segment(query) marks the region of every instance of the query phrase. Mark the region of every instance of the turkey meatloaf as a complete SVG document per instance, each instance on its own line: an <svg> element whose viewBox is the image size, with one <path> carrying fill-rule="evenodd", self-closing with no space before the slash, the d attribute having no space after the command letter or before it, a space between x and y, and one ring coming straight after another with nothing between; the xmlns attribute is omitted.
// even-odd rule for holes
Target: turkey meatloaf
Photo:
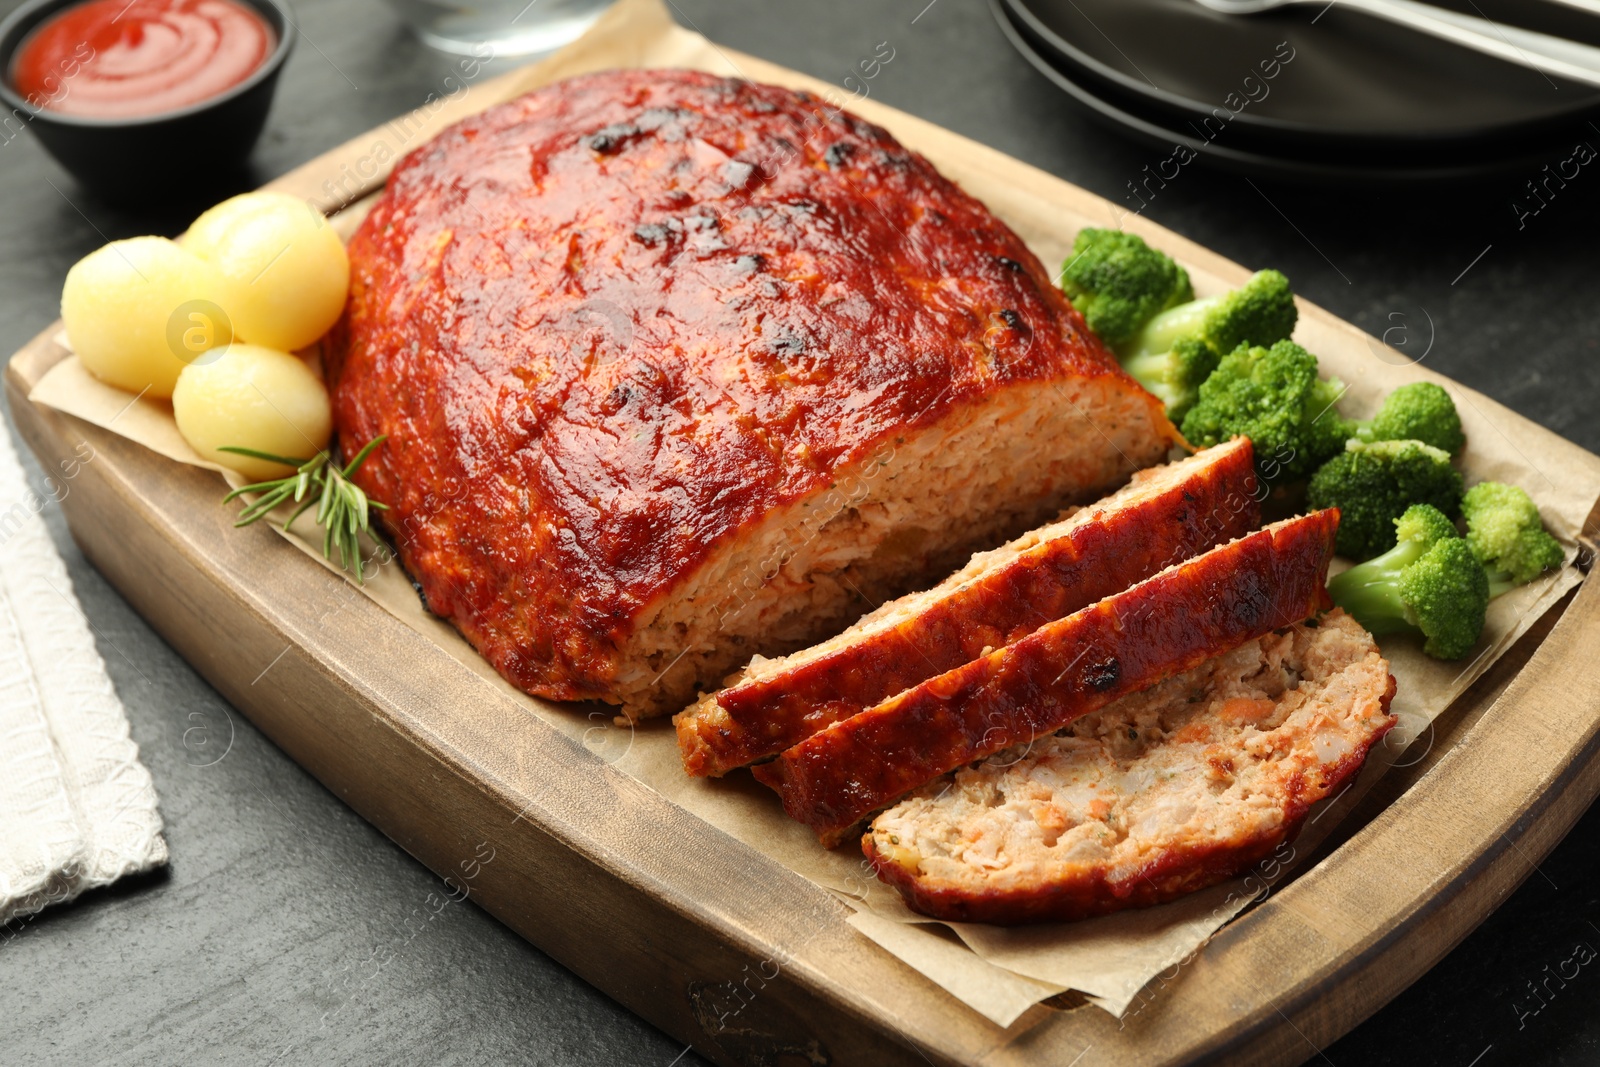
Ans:
<svg viewBox="0 0 1600 1067"><path fill-rule="evenodd" d="M1145 689L1242 642L1302 620L1329 606L1325 583L1340 513L1334 508L1271 525L1160 572L1137 585L1039 629L1021 639L831 725L752 770L756 777L780 794L787 814L807 824L830 848L842 842L857 822L938 776L993 753L1055 731L1129 693Z"/></svg>
<svg viewBox="0 0 1600 1067"><path fill-rule="evenodd" d="M450 619L505 677L536 696L612 701L631 717L673 711L755 654L790 652L840 628L867 608L1124 481L1179 440L1158 402L1123 373L1014 232L884 131L802 93L684 70L599 72L552 85L469 118L404 158L350 244L352 296L329 362L336 426L346 453L387 434L356 479L390 510L382 518L431 609Z"/></svg>
<svg viewBox="0 0 1600 1067"><path fill-rule="evenodd" d="M1370 747L1392 727L1393 679L1371 636L1338 610L1248 642L1139 694L1127 696L1052 736L1008 750L929 785L876 818L862 845L874 868L920 912L946 920L1009 923L1073 919L1168 901L1243 871L1297 832L1311 805L1334 792L1360 768Z"/></svg>
<svg viewBox="0 0 1600 1067"><path fill-rule="evenodd" d="M1141 471L1120 491L1001 547L975 555L966 566L935 587L886 604L841 634L788 657L754 660L736 682L679 714L675 721L683 762L691 775L716 775L778 753L828 725L1025 636L1041 626L1122 590L1177 562L1243 535L1260 524L1259 503L1250 440L1237 438L1177 462Z"/></svg>

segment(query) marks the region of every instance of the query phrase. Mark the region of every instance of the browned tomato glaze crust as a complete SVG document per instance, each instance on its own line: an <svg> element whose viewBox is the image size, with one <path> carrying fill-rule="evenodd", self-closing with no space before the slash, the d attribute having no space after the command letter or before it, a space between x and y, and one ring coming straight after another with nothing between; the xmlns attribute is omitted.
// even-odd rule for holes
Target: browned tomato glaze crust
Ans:
<svg viewBox="0 0 1600 1067"><path fill-rule="evenodd" d="M1382 739L1394 723L1392 719L1365 742L1298 790L1284 811L1284 820L1275 832L1262 833L1224 845L1167 848L1139 871L1093 883L1043 884L1029 892L999 890L979 893L963 888L926 886L903 868L878 854L870 833L862 838L863 849L879 877L895 887L919 913L947 921L1013 925L1076 920L1168 902L1236 876L1271 854L1283 842L1295 839L1312 805L1335 792L1362 767L1372 745ZM1380 706L1387 715L1397 686L1392 675Z"/></svg>
<svg viewBox="0 0 1600 1067"><path fill-rule="evenodd" d="M1219 461L1159 494L1104 513L1104 519L1083 524L889 629L768 678L731 686L715 696L726 715L713 724L686 712L676 720L685 767L692 775L717 775L783 751L825 727L1020 638L1041 626L1129 587L1175 563L1246 534L1261 523L1249 445L1219 451Z"/></svg>
<svg viewBox="0 0 1600 1067"><path fill-rule="evenodd" d="M432 610L452 619L499 671L527 691L556 699L615 698L616 652L642 613L721 545L775 509L828 486L832 473L908 429L934 424L952 409L1015 383L1123 375L1015 233L884 131L802 93L694 72L633 70L594 74L555 84L467 119L405 158L350 244L353 291L330 368L339 441L348 453L381 433L390 439L357 474L363 489L393 508L384 518Z"/></svg>
<svg viewBox="0 0 1600 1067"><path fill-rule="evenodd" d="M1327 509L1268 527L1174 567L969 664L946 673L809 737L771 762L753 768L754 775L781 795L787 814L809 825L829 847L839 844L858 821L940 774L1015 744L1052 732L1074 719L1274 629L1302 620L1328 604L1325 583L1339 511Z"/></svg>

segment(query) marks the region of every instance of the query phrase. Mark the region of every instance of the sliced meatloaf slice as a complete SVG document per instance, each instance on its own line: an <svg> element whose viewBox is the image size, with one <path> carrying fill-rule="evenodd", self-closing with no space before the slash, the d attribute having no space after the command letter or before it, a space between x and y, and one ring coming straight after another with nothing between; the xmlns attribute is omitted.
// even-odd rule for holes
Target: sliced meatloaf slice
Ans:
<svg viewBox="0 0 1600 1067"><path fill-rule="evenodd" d="M837 722L752 771L780 794L788 815L811 826L825 845L837 845L857 822L937 776L998 751L1054 731L1124 695L1141 690L1241 643L1304 619L1328 605L1325 578L1338 521L1338 511L1331 509L1277 523L1185 562L970 663L929 680L851 718Z"/></svg>
<svg viewBox="0 0 1600 1067"><path fill-rule="evenodd" d="M864 851L882 879L895 887L915 910L939 919L1004 924L1069 920L1167 901L1238 874L1296 834L1310 807L1359 771L1370 747L1392 727L1393 677L1370 635L1340 610L1262 637L1080 719L1056 735L1005 751L928 785L879 816L863 839Z"/></svg>
<svg viewBox="0 0 1600 1067"><path fill-rule="evenodd" d="M804 93L683 70L615 70L556 83L468 118L406 156L350 243L351 299L327 364L337 432L347 455L382 433L387 439L357 473L431 610L449 619L510 682L542 698L610 701L631 717L675 712L756 654L786 654L838 631L873 605L948 573L965 559L1123 484L1134 471L1163 461L1178 438L1160 403L1123 372L1014 231L885 131Z"/></svg>
<svg viewBox="0 0 1600 1067"><path fill-rule="evenodd" d="M834 638L782 659L755 659L735 684L702 699L675 719L681 755L689 774L714 776L779 753L830 724L1016 640L1038 628L1138 582L1175 563L1243 535L1260 524L1250 440L1238 438L1178 462L1141 471L1120 491L1000 548L975 555L965 567L934 588L889 602Z"/></svg>

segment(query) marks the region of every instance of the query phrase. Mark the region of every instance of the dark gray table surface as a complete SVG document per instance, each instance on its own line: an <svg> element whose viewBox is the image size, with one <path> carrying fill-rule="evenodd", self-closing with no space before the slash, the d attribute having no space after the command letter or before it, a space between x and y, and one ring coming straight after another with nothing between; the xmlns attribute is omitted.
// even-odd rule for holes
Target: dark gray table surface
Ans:
<svg viewBox="0 0 1600 1067"><path fill-rule="evenodd" d="M0 1064L698 1064L697 1055L603 996L469 903L423 920L439 882L287 758L204 683L82 558L54 507L46 513L159 792L173 859L168 868L0 930ZM1281 267L1309 299L1427 359L1428 365L1489 394L1589 449L1599 451L1600 255L1595 254L1600 176L1586 168L1536 214L1517 217L1528 174L1467 189L1419 188L1383 193L1288 188L1188 166L1146 205L1148 216L1244 264ZM837 0L806 4L738 4L675 0L678 19L717 41L838 83L883 41L895 55L872 84L872 96L988 144L1133 208L1127 189L1164 155L1131 145L1084 120L1012 53L978 0ZM1600 948L1599 817L1594 810L1493 917L1410 990L1346 1038L1307 1057L1331 1064L1566 1064L1600 1062L1600 969L1590 966L1565 983L1548 979L1579 943ZM452 62L415 44L379 0L298 0L304 38L290 62L248 183L264 181L424 100ZM175 210L118 210L87 195L25 134L0 145L0 350L11 352L55 318L60 282L71 263L107 239L179 231L213 193ZM206 725L213 747L185 746L186 729ZM1600 147L1600 130L1572 134Z"/></svg>

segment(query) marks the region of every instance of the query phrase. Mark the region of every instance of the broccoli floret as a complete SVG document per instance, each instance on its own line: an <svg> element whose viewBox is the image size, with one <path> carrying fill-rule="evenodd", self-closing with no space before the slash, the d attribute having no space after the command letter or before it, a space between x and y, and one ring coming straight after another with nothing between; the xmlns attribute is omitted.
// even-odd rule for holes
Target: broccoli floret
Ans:
<svg viewBox="0 0 1600 1067"><path fill-rule="evenodd" d="M1077 233L1072 255L1063 266L1062 288L1074 307L1083 315L1090 329L1109 345L1117 349L1129 342L1154 314L1194 298L1188 273L1169 257L1147 245L1141 237L1117 230L1086 228Z"/></svg>
<svg viewBox="0 0 1600 1067"><path fill-rule="evenodd" d="M1466 540L1474 554L1487 570L1492 594L1497 596L1515 586L1531 581L1546 570L1560 566L1564 558L1563 548L1543 527L1537 507L1525 491L1517 487L1495 482L1483 482L1467 491L1462 500L1462 513L1468 528Z"/></svg>
<svg viewBox="0 0 1600 1067"><path fill-rule="evenodd" d="M1092 330L1116 352L1126 368L1144 387L1164 401L1170 418L1179 422L1198 398L1198 389L1224 356L1243 343L1266 345L1289 338L1298 316L1287 278L1277 271L1260 271L1236 291L1195 301L1188 275L1173 259L1149 247L1140 237L1115 230L1087 228L1077 234L1073 255L1063 266L1062 288Z"/></svg>
<svg viewBox="0 0 1600 1067"><path fill-rule="evenodd" d="M1483 627L1490 594L1489 581L1480 562L1444 513L1428 504L1410 506L1393 525L1397 545L1380 556L1353 567L1328 581L1331 598L1372 633L1416 632L1425 637L1424 652L1438 659L1458 659L1467 654L1476 643Z"/></svg>
<svg viewBox="0 0 1600 1067"><path fill-rule="evenodd" d="M1225 294L1182 303L1156 314L1121 353L1125 358L1160 355L1171 351L1181 339L1191 338L1202 342L1220 357L1224 357L1243 344L1269 346L1291 336L1297 320L1297 311L1288 279L1276 270L1264 270L1255 274L1242 286Z"/></svg>
<svg viewBox="0 0 1600 1067"><path fill-rule="evenodd" d="M1198 399L1200 386L1214 373L1221 359L1220 355L1200 340L1193 338L1180 338L1168 353L1133 355L1123 362L1124 368L1146 389L1165 403L1168 416L1175 422L1180 422Z"/></svg>
<svg viewBox="0 0 1600 1067"><path fill-rule="evenodd" d="M1182 432L1191 443L1200 447L1212 446L1239 434L1252 438L1260 476L1270 483L1298 479L1338 452L1346 442L1346 425L1332 407L1342 389L1341 383L1318 379L1316 357L1294 342L1282 340L1267 348L1242 345L1222 357L1214 373L1199 387L1197 403L1182 420Z"/></svg>
<svg viewBox="0 0 1600 1067"><path fill-rule="evenodd" d="M1342 511L1336 542L1337 551L1352 559L1365 560L1395 546L1394 522L1412 505L1426 502L1452 518L1460 512L1463 484L1461 474L1451 467L1449 453L1417 441L1385 441L1370 443L1352 440L1345 451L1325 463L1310 479L1307 498L1313 508L1337 507Z"/></svg>
<svg viewBox="0 0 1600 1067"><path fill-rule="evenodd" d="M1489 600L1561 563L1564 557L1560 544L1543 529L1536 506L1522 489L1487 481L1467 492L1460 505L1469 533L1462 539L1447 515L1432 504L1412 504L1395 522L1395 547L1334 577L1327 585L1332 599L1374 634L1411 630L1425 636L1424 652L1438 659L1455 659L1466 655L1479 639Z"/></svg>
<svg viewBox="0 0 1600 1067"><path fill-rule="evenodd" d="M1400 386L1388 395L1374 418L1370 421L1349 423L1349 435L1368 442L1387 440L1418 440L1452 454L1459 452L1465 441L1458 412L1448 393L1442 387L1430 382L1417 382Z"/></svg>

